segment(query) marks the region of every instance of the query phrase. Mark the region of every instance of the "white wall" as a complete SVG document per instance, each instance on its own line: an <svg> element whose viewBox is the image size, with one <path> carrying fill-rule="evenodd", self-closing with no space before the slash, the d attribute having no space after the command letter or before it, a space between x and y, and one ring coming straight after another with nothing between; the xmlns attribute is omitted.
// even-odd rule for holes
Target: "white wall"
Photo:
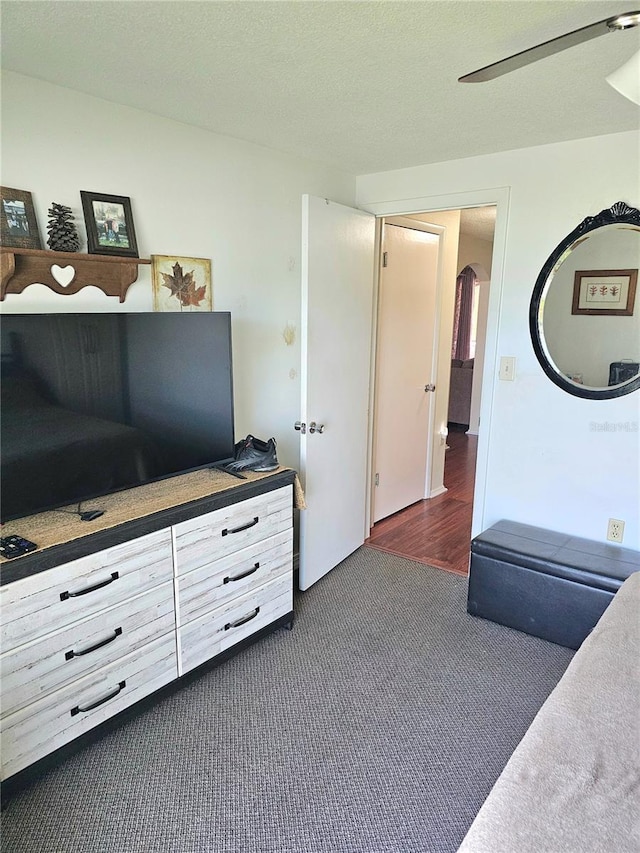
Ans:
<svg viewBox="0 0 640 853"><path fill-rule="evenodd" d="M491 272L493 241L479 238L465 233L461 230L459 241L458 264L458 275L467 265L476 264L481 264L489 277Z"/></svg>
<svg viewBox="0 0 640 853"><path fill-rule="evenodd" d="M32 191L42 232L52 200L72 206L81 224L80 189L130 196L141 256L171 253L213 258L214 307L233 313L237 434L277 435L284 463L298 465L298 439L291 427L299 414L300 221L302 193L307 192L354 204L354 179L335 170L7 72L2 78L2 185ZM626 520L625 545L640 548L639 451L639 392L610 401L589 401L567 395L546 378L533 354L528 331L529 297L539 270L558 242L586 217L619 200L640 206L639 133L630 132L366 176L357 179L358 205L368 210L387 202L394 213L415 212L415 198L461 194L510 187L507 237L500 281L491 282L499 290L498 353L517 357L517 380L512 383L492 381L484 527L503 517L603 540L609 516ZM89 290L76 296L58 296L40 285L4 300L2 311L148 310L152 307L149 269L143 267L124 304ZM295 327L294 343L287 346L282 332L289 325ZM611 163L625 163L625 169L611 169Z"/></svg>
<svg viewBox="0 0 640 853"><path fill-rule="evenodd" d="M467 193L495 195L495 188L510 187L506 241L500 279L494 254L492 289L497 288L496 317L498 324L498 355L516 356L516 382L502 382L494 375L482 392L491 407L487 450L483 524L484 528L503 517L604 541L609 516L626 520L624 545L640 549L640 450L639 446L640 392L607 401L591 401L571 396L549 381L538 363L531 344L528 327L529 301L538 272L557 244L585 218L621 199L638 208L640 201L639 133L629 132L359 177L357 183L358 206L379 212L387 207L396 214L416 209L416 199L450 197ZM611 163L625 163L625 169L611 169Z"/></svg>
<svg viewBox="0 0 640 853"><path fill-rule="evenodd" d="M46 238L47 211L52 201L72 206L84 240L80 190L130 196L140 257L162 254L212 258L214 309L232 312L234 351L236 435L277 436L280 461L298 467L299 439L292 426L300 415L299 344L301 217L301 194L317 194L345 204L354 204L355 178L336 170L88 96L6 71L2 78L2 185L32 191L41 233ZM1 305L2 312L89 311L152 310L150 267L141 266L138 281L130 288L124 305L92 288L73 296L58 296L42 285L33 285L20 295L9 295ZM287 344L283 332L290 326L294 328L293 343Z"/></svg>

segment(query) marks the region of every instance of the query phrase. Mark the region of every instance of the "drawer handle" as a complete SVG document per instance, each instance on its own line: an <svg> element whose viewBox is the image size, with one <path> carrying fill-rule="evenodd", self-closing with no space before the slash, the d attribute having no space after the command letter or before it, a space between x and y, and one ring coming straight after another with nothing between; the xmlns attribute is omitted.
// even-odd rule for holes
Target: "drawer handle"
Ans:
<svg viewBox="0 0 640 853"><path fill-rule="evenodd" d="M257 607L253 612L248 615L241 618L233 622L227 623L224 628L225 631L242 625L253 619L258 615L260 611L260 607Z"/></svg>
<svg viewBox="0 0 640 853"><path fill-rule="evenodd" d="M92 592L112 583L119 578L119 573L116 571L111 574L110 578L95 585L76 592L71 592L67 591L60 594L60 600L63 601L69 598L81 596Z"/></svg>
<svg viewBox="0 0 640 853"><path fill-rule="evenodd" d="M118 685L116 689L106 696L89 705L84 707L76 706L70 710L71 717L80 713L84 713L89 711L116 697L126 686L126 681L122 680Z"/></svg>
<svg viewBox="0 0 640 853"><path fill-rule="evenodd" d="M122 634L122 628L120 626L114 630L113 636L107 638L90 647L78 652L71 650L65 653L65 659L68 660L88 654L114 641L119 636Z"/></svg>
<svg viewBox="0 0 640 853"><path fill-rule="evenodd" d="M249 576L257 571L261 565L257 561L253 567L240 574L233 576L228 576L223 579L223 584L226 584L230 582L234 582Z"/></svg>
<svg viewBox="0 0 640 853"><path fill-rule="evenodd" d="M230 529L226 528L222 530L222 536L225 536L229 534L234 534L243 531L252 527L256 525L259 521L259 517L254 517L254 519L246 524L236 528Z"/></svg>

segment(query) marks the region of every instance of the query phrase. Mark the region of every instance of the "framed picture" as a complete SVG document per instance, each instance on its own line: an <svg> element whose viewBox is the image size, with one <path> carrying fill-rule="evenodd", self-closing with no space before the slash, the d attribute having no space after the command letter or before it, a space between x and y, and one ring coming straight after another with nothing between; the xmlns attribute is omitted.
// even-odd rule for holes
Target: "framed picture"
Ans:
<svg viewBox="0 0 640 853"><path fill-rule="evenodd" d="M2 245L6 247L34 249L42 249L31 192L5 187L0 187L1 207L1 227L0 231Z"/></svg>
<svg viewBox="0 0 640 853"><path fill-rule="evenodd" d="M213 310L211 267L210 259L157 255L152 255L153 306L155 311L179 311L188 312Z"/></svg>
<svg viewBox="0 0 640 853"><path fill-rule="evenodd" d="M572 315L593 315L632 316L634 312L634 305L638 273L638 269L627 269L625 270L598 270L576 271L574 279L574 287L572 309Z"/></svg>
<svg viewBox="0 0 640 853"><path fill-rule="evenodd" d="M138 253L130 198L113 195L81 191L81 197L86 228L89 253L133 257L138 257Z"/></svg>

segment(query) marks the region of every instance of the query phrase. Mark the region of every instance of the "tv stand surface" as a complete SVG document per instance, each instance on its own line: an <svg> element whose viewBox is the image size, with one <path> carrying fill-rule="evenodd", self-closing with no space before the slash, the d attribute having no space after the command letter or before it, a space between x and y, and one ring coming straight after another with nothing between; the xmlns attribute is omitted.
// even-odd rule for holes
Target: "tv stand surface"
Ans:
<svg viewBox="0 0 640 853"><path fill-rule="evenodd" d="M104 514L88 524L81 523L76 512L77 504L6 522L3 527L3 535L16 534L37 544L38 550L12 561L0 559L0 586L74 559L81 557L161 528L271 490L275 484L294 484L295 506L304 505L296 472L283 466L275 472L265 473L246 472L247 480L239 480L228 473L215 469L203 469L81 502L84 510L100 509Z"/></svg>
<svg viewBox="0 0 640 853"><path fill-rule="evenodd" d="M10 523L15 532L39 544L38 551L0 563L2 623L2 705L1 712L3 793L14 791L45 768L122 720L270 631L293 623L293 506L299 485L292 469L282 469L267 475L248 474L245 482L219 472L196 472L98 499L105 514L91 523L92 531L71 516L61 524L53 511Z"/></svg>

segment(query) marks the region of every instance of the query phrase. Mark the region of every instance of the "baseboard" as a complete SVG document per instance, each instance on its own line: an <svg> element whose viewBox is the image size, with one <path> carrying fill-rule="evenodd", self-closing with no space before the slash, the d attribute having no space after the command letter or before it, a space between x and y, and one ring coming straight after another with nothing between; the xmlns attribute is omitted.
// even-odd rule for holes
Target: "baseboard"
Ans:
<svg viewBox="0 0 640 853"><path fill-rule="evenodd" d="M429 494L429 499L432 498L436 497L447 492L449 490L443 485L432 490Z"/></svg>

